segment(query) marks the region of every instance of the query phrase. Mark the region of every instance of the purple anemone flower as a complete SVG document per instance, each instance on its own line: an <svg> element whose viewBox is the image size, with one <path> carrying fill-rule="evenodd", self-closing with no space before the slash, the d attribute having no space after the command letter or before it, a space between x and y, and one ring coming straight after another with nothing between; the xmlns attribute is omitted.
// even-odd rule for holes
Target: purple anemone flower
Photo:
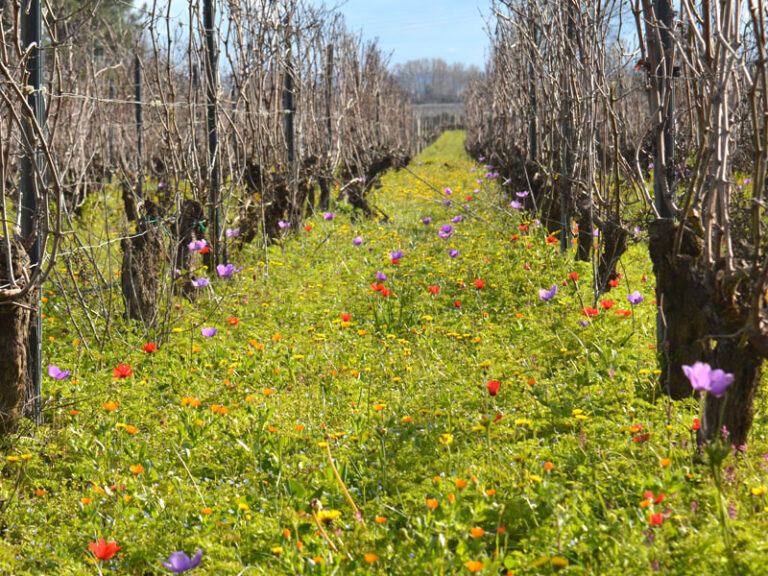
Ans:
<svg viewBox="0 0 768 576"><path fill-rule="evenodd" d="M429 225L431 222L431 217L425 217L420 221L425 225Z"/></svg>
<svg viewBox="0 0 768 576"><path fill-rule="evenodd" d="M228 228L225 233L228 238L235 238L239 236L240 232L239 228L230 229Z"/></svg>
<svg viewBox="0 0 768 576"><path fill-rule="evenodd" d="M360 246L363 242L363 238L359 236L355 238L354 237L353 244L356 246Z"/></svg>
<svg viewBox="0 0 768 576"><path fill-rule="evenodd" d="M546 302L554 298L558 291L558 286L554 283L549 290L543 289L539 289L539 296L540 300Z"/></svg>
<svg viewBox="0 0 768 576"><path fill-rule="evenodd" d="M522 209L523 205L518 201L516 200L514 200L510 202L510 207L514 209Z"/></svg>
<svg viewBox="0 0 768 576"><path fill-rule="evenodd" d="M199 251L204 249L207 245L207 241L203 239L201 240L193 241L188 244L188 249L191 251Z"/></svg>
<svg viewBox="0 0 768 576"><path fill-rule="evenodd" d="M209 285L209 279L205 277L200 277L195 279L191 282L194 287L199 288L205 287Z"/></svg>
<svg viewBox="0 0 768 576"><path fill-rule="evenodd" d="M282 229L286 229L290 227L291 225L292 224L288 221L285 221L279 220L278 223L279 228Z"/></svg>
<svg viewBox="0 0 768 576"><path fill-rule="evenodd" d="M227 278L231 277L234 273L242 271L243 267L235 267L233 264L229 263L226 266L221 264L217 265L217 272L220 277Z"/></svg>
<svg viewBox="0 0 768 576"><path fill-rule="evenodd" d="M441 227L439 231L439 237L443 239L445 239L450 238L453 234L453 230L454 232L453 226L452 226L448 224L441 226Z"/></svg>
<svg viewBox="0 0 768 576"><path fill-rule="evenodd" d="M387 275L379 271L377 271L376 274L376 279L379 281L386 281L387 279Z"/></svg>
<svg viewBox="0 0 768 576"><path fill-rule="evenodd" d="M528 196L529 195L529 191L525 190L527 191L524 191L516 192L516 196L519 198L524 198Z"/></svg>
<svg viewBox="0 0 768 576"><path fill-rule="evenodd" d="M449 252L449 256L452 258L456 258L459 254L459 250L457 249L450 249Z"/></svg>
<svg viewBox="0 0 768 576"><path fill-rule="evenodd" d="M208 327L205 327L201 328L201 334L205 337L212 337L216 335L218 331L218 329L216 328Z"/></svg>
<svg viewBox="0 0 768 576"><path fill-rule="evenodd" d="M627 298L631 305L637 305L643 302L644 298L642 294L638 291L636 290L630 294L628 294Z"/></svg>
<svg viewBox="0 0 768 576"><path fill-rule="evenodd" d="M58 380L63 380L71 375L71 370L62 370L57 366L49 363L48 368L48 375L52 378Z"/></svg>
<svg viewBox="0 0 768 576"><path fill-rule="evenodd" d="M445 199L444 201L443 199L443 204L446 206L450 206L451 204L451 200Z"/></svg>
<svg viewBox="0 0 768 576"><path fill-rule="evenodd" d="M444 188L444 192L446 195L450 195L454 192L450 189L452 188L445 187L447 188Z"/></svg>
<svg viewBox="0 0 768 576"><path fill-rule="evenodd" d="M195 569L200 565L202 557L202 550L197 549L195 555L190 559L187 554L181 551L171 553L167 561L163 561L162 564L166 569L174 573L183 573Z"/></svg>
<svg viewBox="0 0 768 576"><path fill-rule="evenodd" d="M326 221L330 221L335 219L335 213L331 212L327 213L325 213L324 212L323 217Z"/></svg>
<svg viewBox="0 0 768 576"><path fill-rule="evenodd" d="M684 365L682 367L683 371L690 382L693 390L706 391L719 398L723 396L728 388L734 381L734 374L726 373L720 369L712 370L709 364L700 362L696 362L692 366Z"/></svg>
<svg viewBox="0 0 768 576"><path fill-rule="evenodd" d="M455 215L451 220L451 222L456 223L458 223L462 221L463 220L463 216L461 215Z"/></svg>
<svg viewBox="0 0 768 576"><path fill-rule="evenodd" d="M388 255L390 259L391 260L397 260L401 259L404 255L403 251L397 250L398 251L389 252Z"/></svg>

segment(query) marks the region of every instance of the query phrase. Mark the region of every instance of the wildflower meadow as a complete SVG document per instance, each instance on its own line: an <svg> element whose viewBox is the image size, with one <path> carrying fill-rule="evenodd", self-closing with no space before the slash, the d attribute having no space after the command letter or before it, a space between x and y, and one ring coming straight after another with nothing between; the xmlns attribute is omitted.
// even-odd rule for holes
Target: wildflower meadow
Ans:
<svg viewBox="0 0 768 576"><path fill-rule="evenodd" d="M726 439L702 448L695 439L701 416L699 399L671 402L658 390L657 309L645 229L636 230L608 292L595 299L590 262L576 262L524 207L525 190L511 190L493 167L464 153L464 132L446 133L405 168L387 173L371 200L382 216L362 220L344 203L295 225L280 220L280 240L266 249L251 245L212 270L197 269L194 301L177 294L167 329L148 341L141 325L124 321L102 348L73 331L70 319L84 312L69 308L51 284L44 285L44 426L26 425L3 443L0 481L0 573L22 575L151 574L594 574L768 574L765 533L768 526L768 448L764 398L759 396L750 444L732 447ZM685 369L700 394L726 394L729 375L702 363Z"/></svg>

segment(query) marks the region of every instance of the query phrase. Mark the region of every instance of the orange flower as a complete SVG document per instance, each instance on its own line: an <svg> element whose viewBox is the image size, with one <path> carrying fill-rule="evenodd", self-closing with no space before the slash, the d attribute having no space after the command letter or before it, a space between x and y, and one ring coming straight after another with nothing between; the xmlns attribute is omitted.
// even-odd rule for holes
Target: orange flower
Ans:
<svg viewBox="0 0 768 576"><path fill-rule="evenodd" d="M543 466L545 470L549 471L553 470L554 466L554 465L552 462L546 461Z"/></svg>
<svg viewBox="0 0 768 576"><path fill-rule="evenodd" d="M387 517L381 516L376 516L374 519L375 523L381 525L385 524L387 521Z"/></svg>
<svg viewBox="0 0 768 576"><path fill-rule="evenodd" d="M193 397L188 397L184 396L186 397L182 397L181 404L182 406L186 406L188 405L194 407L200 406L201 402L197 399Z"/></svg>
<svg viewBox="0 0 768 576"><path fill-rule="evenodd" d="M432 510L436 509L439 505L439 504L438 500L429 498L431 499L426 499L426 504L428 508Z"/></svg>
<svg viewBox="0 0 768 576"><path fill-rule="evenodd" d="M375 562L378 560L378 556L376 554L370 553L365 553L364 556L365 561L370 564Z"/></svg>
<svg viewBox="0 0 768 576"><path fill-rule="evenodd" d="M458 489L462 489L466 487L468 484L467 480L460 478L459 478L455 480L455 485Z"/></svg>
<svg viewBox="0 0 768 576"><path fill-rule="evenodd" d="M479 561L474 560L470 560L465 563L465 567L467 568L469 572L473 573L481 571L483 567L483 563Z"/></svg>
<svg viewBox="0 0 768 576"><path fill-rule="evenodd" d="M485 535L485 530L482 528L478 527L474 527L470 529L470 535L474 538L480 538Z"/></svg>
<svg viewBox="0 0 768 576"><path fill-rule="evenodd" d="M206 507L201 510L202 514L207 515L208 515L212 514L213 510L214 509L210 508Z"/></svg>
<svg viewBox="0 0 768 576"><path fill-rule="evenodd" d="M230 410L227 407L219 405L212 405L211 407L211 411L215 413L226 414L228 414Z"/></svg>
<svg viewBox="0 0 768 576"><path fill-rule="evenodd" d="M119 405L119 403L114 401L110 401L103 403L103 407L106 411L111 412L112 412L116 411Z"/></svg>
<svg viewBox="0 0 768 576"><path fill-rule="evenodd" d="M141 465L139 464L135 464L137 465L131 465L130 467L130 471L134 474L136 475L141 474L145 472L145 468Z"/></svg>
<svg viewBox="0 0 768 576"><path fill-rule="evenodd" d="M229 317L227 320L229 324L233 326L237 326L239 322L239 318L235 316L236 317Z"/></svg>
<svg viewBox="0 0 768 576"><path fill-rule="evenodd" d="M130 425L126 425L125 428L126 432L130 434L135 434L139 431L137 427Z"/></svg>

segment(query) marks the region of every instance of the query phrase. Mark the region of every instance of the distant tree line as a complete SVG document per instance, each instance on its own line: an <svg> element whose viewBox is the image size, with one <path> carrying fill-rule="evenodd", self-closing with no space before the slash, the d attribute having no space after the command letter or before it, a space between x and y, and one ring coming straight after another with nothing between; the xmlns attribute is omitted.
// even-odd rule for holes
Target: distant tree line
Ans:
<svg viewBox="0 0 768 576"><path fill-rule="evenodd" d="M455 103L462 102L467 87L472 80L480 76L481 72L478 67L459 62L450 64L442 59L424 59L412 60L393 66L393 72L396 79L409 94L415 104L432 103Z"/></svg>

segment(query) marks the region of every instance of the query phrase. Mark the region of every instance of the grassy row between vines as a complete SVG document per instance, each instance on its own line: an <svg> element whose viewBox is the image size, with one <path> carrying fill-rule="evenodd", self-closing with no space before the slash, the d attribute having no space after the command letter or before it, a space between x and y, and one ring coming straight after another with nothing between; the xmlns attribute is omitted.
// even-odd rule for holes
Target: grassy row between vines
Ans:
<svg viewBox="0 0 768 576"><path fill-rule="evenodd" d="M619 284L595 303L591 289L591 266L560 255L557 240L508 203L513 196L485 165L465 156L462 132L449 132L404 170L387 174L372 201L391 219L362 221L338 205L332 218L319 215L266 251L246 251L231 258L243 270L226 279L202 270L211 280L194 301L177 300L171 334L152 351L138 326L115 326L116 338L102 353L74 335L61 294L46 286L44 361L74 373L63 380L45 378L45 425L4 443L0 484L0 572L7 574L160 574L171 551L204 552L196 574L615 574L768 573L765 538L768 450L763 397L749 448L726 457L719 491L704 458L697 454L692 428L700 410L694 400L670 405L655 392L656 369L654 283L642 230L623 259ZM100 538L116 542L120 549L110 560L96 561L88 546ZM550 301L541 300L539 290L559 287ZM633 306L626 295L637 290L645 299ZM215 336L203 336L202 328L216 328Z"/></svg>

